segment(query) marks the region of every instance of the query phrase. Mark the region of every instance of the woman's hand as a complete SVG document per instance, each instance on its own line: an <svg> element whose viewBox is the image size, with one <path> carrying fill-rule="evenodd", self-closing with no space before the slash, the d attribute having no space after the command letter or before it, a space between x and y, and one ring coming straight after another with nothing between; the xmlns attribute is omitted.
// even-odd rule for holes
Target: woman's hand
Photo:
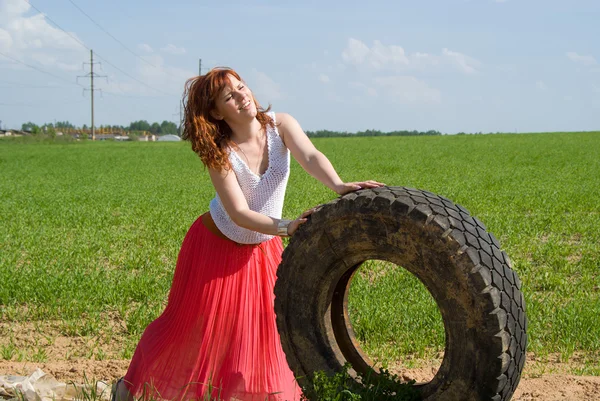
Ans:
<svg viewBox="0 0 600 401"><path fill-rule="evenodd" d="M371 180L366 181L358 182L343 183L336 188L336 192L340 195L343 195L350 192L362 189L371 188L375 188L385 186L386 184ZM296 232L300 225L306 222L308 216L318 209L318 207L314 207L304 212L295 220L291 221L288 227L288 235L291 236Z"/></svg>
<svg viewBox="0 0 600 401"><path fill-rule="evenodd" d="M343 195L350 192L362 189L373 188L381 187L387 184L377 182L372 180L368 180L370 181L344 183L340 185L336 188L336 194Z"/></svg>
<svg viewBox="0 0 600 401"><path fill-rule="evenodd" d="M294 234L301 224L303 224L307 221L307 217L315 211L317 210L317 206L304 212L295 220L291 221L291 222L288 227L288 235L291 236Z"/></svg>

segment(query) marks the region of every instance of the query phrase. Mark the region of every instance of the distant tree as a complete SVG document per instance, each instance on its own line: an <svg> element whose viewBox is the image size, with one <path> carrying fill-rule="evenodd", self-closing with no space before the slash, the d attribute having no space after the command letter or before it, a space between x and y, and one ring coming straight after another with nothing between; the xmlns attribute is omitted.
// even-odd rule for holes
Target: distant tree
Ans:
<svg viewBox="0 0 600 401"><path fill-rule="evenodd" d="M161 134L167 134L178 135L178 128L176 124L165 120L165 121L162 122L160 126L161 130Z"/></svg>
<svg viewBox="0 0 600 401"><path fill-rule="evenodd" d="M56 136L56 130L53 125L48 125L50 126L45 127L45 131L47 135L51 138L55 138Z"/></svg>
<svg viewBox="0 0 600 401"><path fill-rule="evenodd" d="M39 133L39 126L31 122L27 122L22 124L21 130L24 131L32 132L33 134L34 128L37 128Z"/></svg>
<svg viewBox="0 0 600 401"><path fill-rule="evenodd" d="M369 129L365 131L359 131L355 133L349 133L345 131L341 132L337 131L322 130L314 131L306 131L307 136L312 137L360 137L383 136L409 136L432 135L441 135L440 131L431 130L424 132L414 130L410 131L406 130L385 132L378 130Z"/></svg>
<svg viewBox="0 0 600 401"><path fill-rule="evenodd" d="M150 131L150 124L145 120L141 120L130 123L129 129L132 131Z"/></svg>
<svg viewBox="0 0 600 401"><path fill-rule="evenodd" d="M55 123L55 128L76 128L75 126L68 121L59 121Z"/></svg>
<svg viewBox="0 0 600 401"><path fill-rule="evenodd" d="M161 132L161 125L156 122L154 122L150 127L149 131L154 134L160 134Z"/></svg>

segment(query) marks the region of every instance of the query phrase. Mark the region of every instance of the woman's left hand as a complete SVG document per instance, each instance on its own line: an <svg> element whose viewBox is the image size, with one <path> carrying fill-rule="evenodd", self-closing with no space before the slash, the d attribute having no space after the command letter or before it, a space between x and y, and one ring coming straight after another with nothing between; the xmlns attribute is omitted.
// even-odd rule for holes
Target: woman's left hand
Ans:
<svg viewBox="0 0 600 401"><path fill-rule="evenodd" d="M370 181L342 183L336 190L339 195L343 195L350 192L362 189L375 188L384 186L387 184L377 182L372 180L368 180Z"/></svg>

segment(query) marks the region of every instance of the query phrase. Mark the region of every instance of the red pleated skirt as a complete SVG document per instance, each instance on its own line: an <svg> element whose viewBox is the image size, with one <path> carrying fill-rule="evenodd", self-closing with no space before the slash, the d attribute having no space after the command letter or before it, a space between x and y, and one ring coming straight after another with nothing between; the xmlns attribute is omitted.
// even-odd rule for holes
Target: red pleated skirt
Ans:
<svg viewBox="0 0 600 401"><path fill-rule="evenodd" d="M282 349L275 319L273 290L283 248L281 239L277 237L257 245L241 245L220 237L208 230L199 217L185 236L178 258L167 305L163 313L146 328L136 349L124 380L130 392L136 397L170 400L239 400L247 401L286 400L300 400L301 392L289 367Z"/></svg>

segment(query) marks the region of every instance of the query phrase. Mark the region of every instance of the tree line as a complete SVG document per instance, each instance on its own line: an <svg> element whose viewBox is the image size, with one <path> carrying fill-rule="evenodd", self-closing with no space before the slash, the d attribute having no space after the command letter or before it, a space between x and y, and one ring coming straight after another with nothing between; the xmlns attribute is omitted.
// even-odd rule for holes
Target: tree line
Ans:
<svg viewBox="0 0 600 401"><path fill-rule="evenodd" d="M342 131L318 130L316 131L306 131L307 136L312 137L358 137L381 136L421 136L442 135L441 132L434 130L425 131L407 130L399 130L386 132L378 130L372 130L360 131L353 133Z"/></svg>
<svg viewBox="0 0 600 401"><path fill-rule="evenodd" d="M377 130L370 130L360 131L353 133L345 131L317 130L315 131L306 131L307 136L312 137L358 137L381 136L423 136L442 135L441 132L434 130L425 131L407 130L397 130L388 132ZM153 134L160 135L170 134L179 135L179 128L175 123L165 120L161 123L156 122L150 123L145 120L139 120L130 123L129 126L111 125L102 125L95 128L109 128L116 131L139 132L149 132ZM87 130L90 128L85 124L81 127L77 127L67 121L60 121L53 123L49 123L39 126L31 122L23 123L22 130L34 133L53 131L63 129L79 129Z"/></svg>
<svg viewBox="0 0 600 401"><path fill-rule="evenodd" d="M130 122L129 126L113 125L102 125L95 127L101 129L112 129L116 131L139 132L149 132L158 135L164 135L169 134L178 135L179 131L177 124L165 120L159 124L158 122L150 123L145 120ZM42 132L55 131L63 129L78 129L87 130L90 128L85 124L79 128L68 121L59 121L54 123L47 123L42 125L38 125L31 122L23 123L21 129L22 131L26 131L35 134Z"/></svg>

